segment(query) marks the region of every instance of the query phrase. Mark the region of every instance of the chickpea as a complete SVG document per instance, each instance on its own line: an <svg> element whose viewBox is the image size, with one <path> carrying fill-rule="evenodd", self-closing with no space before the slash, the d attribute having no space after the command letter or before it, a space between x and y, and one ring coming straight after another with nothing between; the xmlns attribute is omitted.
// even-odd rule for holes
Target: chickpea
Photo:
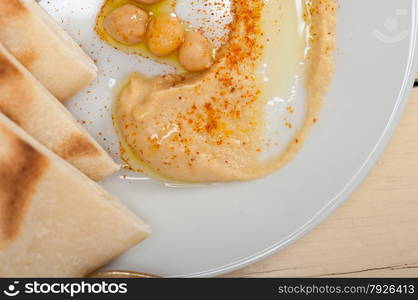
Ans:
<svg viewBox="0 0 418 300"><path fill-rule="evenodd" d="M184 28L179 19L175 17L164 15L154 17L150 22L148 26L147 33L147 44L150 51L157 56L163 56L168 55L175 51L180 45L183 41L184 37Z"/></svg>
<svg viewBox="0 0 418 300"><path fill-rule="evenodd" d="M212 63L212 47L210 43L202 34L195 32L187 32L185 35L184 43L180 46L179 51L179 62L186 70L194 72L201 71L206 69L210 67Z"/></svg>
<svg viewBox="0 0 418 300"><path fill-rule="evenodd" d="M134 2L141 4L153 4L161 1L163 0L134 0Z"/></svg>
<svg viewBox="0 0 418 300"><path fill-rule="evenodd" d="M135 6L130 4L126 4L118 8L113 11L105 18L104 23L105 30L115 39L120 42L129 45L133 45L142 42L145 38L148 19L148 14L141 9Z"/></svg>

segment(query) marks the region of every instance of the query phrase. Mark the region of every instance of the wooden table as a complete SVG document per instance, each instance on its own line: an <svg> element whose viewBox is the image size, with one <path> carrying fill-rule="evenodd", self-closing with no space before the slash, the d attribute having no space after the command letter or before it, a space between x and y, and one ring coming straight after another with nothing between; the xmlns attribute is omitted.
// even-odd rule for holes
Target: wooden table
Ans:
<svg viewBox="0 0 418 300"><path fill-rule="evenodd" d="M415 89L398 128L383 156L357 191L339 208L321 224L301 239L278 253L258 263L227 275L227 277L370 277L401 277L405 276L418 277L418 89Z"/></svg>

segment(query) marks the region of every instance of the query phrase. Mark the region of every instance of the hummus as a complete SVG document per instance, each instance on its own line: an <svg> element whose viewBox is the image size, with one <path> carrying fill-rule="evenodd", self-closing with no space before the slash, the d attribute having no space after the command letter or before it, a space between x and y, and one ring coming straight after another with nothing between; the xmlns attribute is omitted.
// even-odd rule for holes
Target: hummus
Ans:
<svg viewBox="0 0 418 300"><path fill-rule="evenodd" d="M300 147L310 127L316 122L323 98L329 84L333 69L334 32L336 8L335 0L308 0L305 16L310 25L310 33L307 76L307 109L304 121L283 152L267 159L262 154L266 147L264 107L266 103L261 75L259 71L266 41L262 38L267 24L262 25L263 12L271 8L268 0L234 0L232 8L234 19L230 26L229 40L218 50L215 64L204 73L185 76L168 75L149 79L137 74L132 74L122 89L115 106L115 124L123 143L134 156L155 173L169 180L189 182L211 182L245 180L254 179L269 174L291 159Z"/></svg>

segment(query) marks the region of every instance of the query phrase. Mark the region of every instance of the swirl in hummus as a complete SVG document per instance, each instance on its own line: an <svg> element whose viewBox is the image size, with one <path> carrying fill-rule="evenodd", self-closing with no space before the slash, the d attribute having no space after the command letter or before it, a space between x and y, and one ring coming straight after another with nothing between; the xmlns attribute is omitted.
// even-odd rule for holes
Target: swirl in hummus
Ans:
<svg viewBox="0 0 418 300"><path fill-rule="evenodd" d="M335 0L308 0L305 15L310 25L310 34L307 75L306 79L308 107L304 121L284 151L278 155L264 159L261 154L266 146L265 135L265 116L264 107L266 103L262 82L258 71L264 52L265 42L262 38L266 24L262 25L263 12L271 8L268 0L234 0L232 5L233 21L229 26L229 39L217 52L216 61L207 71L183 76L170 75L148 78L135 74L131 76L122 90L115 106L115 123L121 137L132 153L149 168L164 178L171 180L189 182L212 182L246 180L262 177L274 171L291 159L300 147L309 129L316 120L333 72L334 65L333 58L336 5Z"/></svg>

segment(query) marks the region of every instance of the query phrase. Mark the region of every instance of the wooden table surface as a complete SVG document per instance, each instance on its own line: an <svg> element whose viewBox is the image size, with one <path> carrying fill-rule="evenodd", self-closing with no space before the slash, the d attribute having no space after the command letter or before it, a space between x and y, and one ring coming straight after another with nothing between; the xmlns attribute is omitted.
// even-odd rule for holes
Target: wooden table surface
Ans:
<svg viewBox="0 0 418 300"><path fill-rule="evenodd" d="M418 277L418 89L414 89L404 115L388 147L378 163L356 192L326 220L298 241L276 254L258 263L227 275L226 277L371 277Z"/></svg>

